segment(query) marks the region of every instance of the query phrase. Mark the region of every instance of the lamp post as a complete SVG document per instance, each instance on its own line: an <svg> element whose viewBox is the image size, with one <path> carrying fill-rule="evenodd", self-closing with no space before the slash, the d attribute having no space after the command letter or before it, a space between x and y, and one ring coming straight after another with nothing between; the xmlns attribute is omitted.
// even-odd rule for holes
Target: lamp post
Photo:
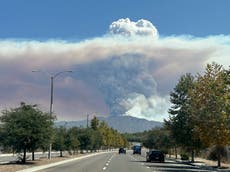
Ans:
<svg viewBox="0 0 230 172"><path fill-rule="evenodd" d="M50 117L52 117L53 111L53 94L54 80L56 77L63 73L70 73L73 71L63 71L53 74L53 75L49 73L42 71L38 70L35 70L31 72L40 72L48 74L50 78L51 89L50 94ZM51 142L49 146L48 159L51 159L51 155L52 145Z"/></svg>

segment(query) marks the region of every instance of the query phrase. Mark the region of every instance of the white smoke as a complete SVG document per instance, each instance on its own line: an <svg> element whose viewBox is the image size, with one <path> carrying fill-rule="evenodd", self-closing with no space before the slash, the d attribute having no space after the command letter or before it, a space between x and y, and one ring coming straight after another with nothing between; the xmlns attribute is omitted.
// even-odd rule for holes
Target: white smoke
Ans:
<svg viewBox="0 0 230 172"><path fill-rule="evenodd" d="M130 21L130 19L128 18L124 19L120 19L112 23L109 28L109 32L112 34L119 34L119 35L131 37L132 36L149 36L153 38L157 38L158 36L158 32L154 25L150 22L146 20L142 19L137 21L137 22Z"/></svg>
<svg viewBox="0 0 230 172"><path fill-rule="evenodd" d="M169 107L169 97L167 96L163 97L156 95L152 95L151 97L147 97L142 94L134 93L132 93L132 94L128 96L128 98L121 101L121 104L125 109L126 110L125 115L129 116L133 116L139 118L143 118L147 119L152 120L162 121L162 116L167 116L167 110Z"/></svg>

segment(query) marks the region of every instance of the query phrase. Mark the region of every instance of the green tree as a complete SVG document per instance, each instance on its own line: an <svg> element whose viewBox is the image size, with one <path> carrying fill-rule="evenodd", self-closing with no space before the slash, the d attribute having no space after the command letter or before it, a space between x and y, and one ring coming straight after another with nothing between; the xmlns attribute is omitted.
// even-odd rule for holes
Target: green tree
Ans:
<svg viewBox="0 0 230 172"><path fill-rule="evenodd" d="M177 144L191 151L192 155L192 161L194 161L194 150L199 148L200 147L200 143L199 138L195 137L194 130L194 126L192 123L192 116L191 105L190 101L191 99L189 95L190 90L193 89L194 85L194 78L191 74L187 74L182 76L181 77L178 83L170 94L170 101L172 105L169 111L170 116L168 121L165 121L165 123L168 128L171 132L172 136L175 140Z"/></svg>
<svg viewBox="0 0 230 172"><path fill-rule="evenodd" d="M54 131L54 140L52 146L53 149L57 151L60 151L60 157L64 156L63 155L63 151L66 150L66 143L67 133L67 129L63 126L58 127L60 128L55 128Z"/></svg>
<svg viewBox="0 0 230 172"><path fill-rule="evenodd" d="M172 139L171 141L169 131L163 128L156 128L147 132L147 133L143 139L143 146L144 146L150 149L159 149L165 152L166 153L168 153L168 151L172 146Z"/></svg>
<svg viewBox="0 0 230 172"><path fill-rule="evenodd" d="M82 128L79 130L78 139L80 143L80 149L83 154L83 150L87 150L87 151L91 149L91 142L92 144L91 137L91 130L93 129L89 128Z"/></svg>
<svg viewBox="0 0 230 172"><path fill-rule="evenodd" d="M102 136L102 143L105 148L109 148L112 147L113 141L113 134L111 129L105 121L102 121L99 126L99 130Z"/></svg>
<svg viewBox="0 0 230 172"><path fill-rule="evenodd" d="M117 130L115 130L108 126L108 124L104 121L103 121L99 124L98 128L98 132L99 130L102 139L102 143L101 143L103 147L103 148L120 147L124 147L128 146L128 142L124 136L120 134Z"/></svg>
<svg viewBox="0 0 230 172"><path fill-rule="evenodd" d="M95 115L91 121L91 127L93 130L97 130L100 122L96 116Z"/></svg>
<svg viewBox="0 0 230 172"><path fill-rule="evenodd" d="M212 63L207 65L204 75L197 75L197 81L194 88L191 92L193 115L193 120L195 125L195 129L200 138L206 145L211 146L222 147L230 144L230 79L229 70L224 70L222 66L216 63ZM220 167L221 158L221 154L219 152L218 159L218 166Z"/></svg>
<svg viewBox="0 0 230 172"><path fill-rule="evenodd" d="M99 126L99 132L101 133L102 139L102 146L108 147L109 145L108 136L107 138L108 134L109 127L105 121L102 121Z"/></svg>
<svg viewBox="0 0 230 172"><path fill-rule="evenodd" d="M67 132L67 136L66 141L65 143L67 148L69 152L73 151L73 154L76 154L76 151L77 153L80 146L80 142L78 138L78 134L80 129L77 127L74 127L70 128Z"/></svg>
<svg viewBox="0 0 230 172"><path fill-rule="evenodd" d="M44 113L38 109L36 105L27 105L22 102L20 106L16 108L8 110L4 110L0 119L2 123L1 126L0 132L1 138L5 138L1 141L5 147L12 147L15 151L19 153L22 151L23 153L22 163L26 163L26 151L32 151L34 160L34 152L37 148L42 147L47 147L50 142L51 142L53 121L55 119L48 114L49 113Z"/></svg>
<svg viewBox="0 0 230 172"><path fill-rule="evenodd" d="M101 133L97 130L91 130L91 143L90 150L93 151L94 150L95 151L100 149L102 145L102 137Z"/></svg>
<svg viewBox="0 0 230 172"><path fill-rule="evenodd" d="M131 133L124 133L123 135L127 141L132 142L142 142L142 138L146 135L147 131L143 131L145 132Z"/></svg>

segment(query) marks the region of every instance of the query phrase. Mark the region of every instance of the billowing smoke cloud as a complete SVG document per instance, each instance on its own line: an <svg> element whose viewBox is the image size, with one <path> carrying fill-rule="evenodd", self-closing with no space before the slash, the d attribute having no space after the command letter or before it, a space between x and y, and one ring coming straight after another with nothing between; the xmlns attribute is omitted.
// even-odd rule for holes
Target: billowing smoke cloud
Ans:
<svg viewBox="0 0 230 172"><path fill-rule="evenodd" d="M41 73L32 73L31 70L40 69L52 74L65 70L74 70L73 74L63 74L55 79L54 98L54 110L57 115L59 120L72 120L86 118L86 113L96 113L102 115L128 115L151 120L162 120L168 116L167 112L169 105L169 93L175 85L181 75L189 72L194 73L201 72L207 62L215 61L228 66L230 63L229 52L230 54L230 36L222 35L203 38L195 38L191 36L181 36L159 37L156 29L149 21L143 20L133 22L128 19L121 19L111 24L108 33L102 37L86 40L79 42L71 42L60 40L45 41L41 42L33 40L0 40L0 93L1 97L0 102L1 109L18 105L20 101L24 101L38 104L48 111L49 107L50 86L49 77L45 72Z"/></svg>
<svg viewBox="0 0 230 172"><path fill-rule="evenodd" d="M123 102L125 102L132 97L133 101L135 100L134 95L142 95L148 99L152 95L158 95L156 90L157 85L155 80L151 74L149 68L150 68L149 63L149 59L144 59L143 55L131 54L121 56L117 57L112 57L102 61L88 65L84 65L80 70L83 71L84 75L82 75L86 81L96 86L103 93L105 100L106 104L110 107L110 115L123 115L131 108L128 106ZM92 80L92 76L96 77Z"/></svg>
<svg viewBox="0 0 230 172"><path fill-rule="evenodd" d="M125 115L137 117L141 117L147 119L152 119L153 115L154 116L154 120L161 121L162 121L162 115L167 114L168 107L169 103L168 101L168 97L161 97L156 95L149 97L147 97L142 94L132 93L129 97L125 99L121 102L122 106L126 109Z"/></svg>
<svg viewBox="0 0 230 172"><path fill-rule="evenodd" d="M128 18L124 19L119 19L119 20L112 23L109 28L109 32L112 34L120 35L125 36L130 36L128 37L135 36L149 36L155 38L159 37L158 36L158 33L156 28L155 27L152 23L148 21L143 19L139 20L136 22L130 21L130 19Z"/></svg>

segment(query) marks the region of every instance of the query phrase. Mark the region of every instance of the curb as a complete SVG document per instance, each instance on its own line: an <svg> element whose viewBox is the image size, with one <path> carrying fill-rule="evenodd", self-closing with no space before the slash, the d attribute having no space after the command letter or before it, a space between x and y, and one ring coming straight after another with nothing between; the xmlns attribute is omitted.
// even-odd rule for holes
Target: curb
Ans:
<svg viewBox="0 0 230 172"><path fill-rule="evenodd" d="M206 170L210 170L214 171L216 170L212 167L207 165L208 164L202 163L198 163L200 164L193 163L189 161L184 161L173 158L168 158L174 160L177 162L178 162L189 165L202 168L202 169Z"/></svg>
<svg viewBox="0 0 230 172"><path fill-rule="evenodd" d="M38 166L25 169L17 171L18 172L33 172L48 168L56 166L70 162L82 159L86 159L86 158L101 154L107 153L109 152L98 152L100 153L95 153L88 155L83 156L70 159L57 162L49 164Z"/></svg>

